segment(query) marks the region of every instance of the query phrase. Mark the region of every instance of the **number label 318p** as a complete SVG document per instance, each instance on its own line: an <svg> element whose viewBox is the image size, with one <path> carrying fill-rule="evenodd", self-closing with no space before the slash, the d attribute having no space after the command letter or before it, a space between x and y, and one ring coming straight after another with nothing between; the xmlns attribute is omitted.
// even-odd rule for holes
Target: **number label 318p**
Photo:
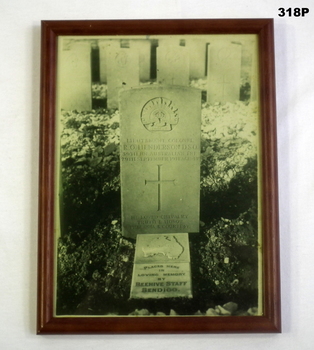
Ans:
<svg viewBox="0 0 314 350"><path fill-rule="evenodd" d="M281 17L283 17L287 15L290 17L295 16L293 17L298 17L302 16L303 17L307 14L309 13L309 8L289 8L287 9L281 8L278 9L279 13L278 16Z"/></svg>

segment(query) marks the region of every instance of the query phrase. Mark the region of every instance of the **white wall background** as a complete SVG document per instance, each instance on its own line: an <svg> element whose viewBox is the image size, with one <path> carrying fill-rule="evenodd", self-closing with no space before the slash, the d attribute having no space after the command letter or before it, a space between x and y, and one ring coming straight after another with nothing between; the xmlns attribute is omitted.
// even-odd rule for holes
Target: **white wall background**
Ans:
<svg viewBox="0 0 314 350"><path fill-rule="evenodd" d="M85 0L0 0L0 134L0 253L0 349L68 349L159 349L183 350L188 349L273 349L282 350L314 349L314 275L313 271L314 261L314 164L313 159L314 137L314 4L313 0L143 0ZM110 335L86 336L35 336L36 308L38 148L40 48L40 20L45 19L87 19L214 18L258 18L273 17L275 21L277 94L281 237L282 303L283 333L274 335L264 334L242 335L148 335L120 336ZM304 17L278 17L278 7L310 7L310 13Z"/></svg>

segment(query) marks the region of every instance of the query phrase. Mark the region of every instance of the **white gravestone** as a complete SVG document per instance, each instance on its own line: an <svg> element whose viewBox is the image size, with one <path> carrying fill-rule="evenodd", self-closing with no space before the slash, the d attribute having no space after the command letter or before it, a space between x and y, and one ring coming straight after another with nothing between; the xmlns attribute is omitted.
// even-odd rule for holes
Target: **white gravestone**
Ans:
<svg viewBox="0 0 314 350"><path fill-rule="evenodd" d="M258 51L256 43L253 45L252 56L251 76L250 87L251 88L250 93L250 100L251 102L259 100L258 99L258 90L259 92L258 85L259 81L258 76L259 76L258 67Z"/></svg>
<svg viewBox="0 0 314 350"><path fill-rule="evenodd" d="M208 45L208 57L207 82L208 86L207 91L207 102L213 103L218 102L222 103L238 101L240 96L241 60L241 52L242 48L241 44L233 43L226 44L218 44Z"/></svg>
<svg viewBox="0 0 314 350"><path fill-rule="evenodd" d="M188 51L189 55L190 69L189 67L190 73L190 79L196 79L205 78L206 56L206 43L205 39L199 39L192 37L194 38L187 38L186 41L186 46L185 46Z"/></svg>
<svg viewBox="0 0 314 350"><path fill-rule="evenodd" d="M120 153L121 175L122 227L124 236L135 238L138 233L156 233L199 232L200 169L200 147L201 91L193 88L173 86L164 87L160 86L152 86L124 91L120 93Z"/></svg>
<svg viewBox="0 0 314 350"><path fill-rule="evenodd" d="M185 47L177 45L172 45L167 42L162 42L161 40L160 45L157 49L157 81L159 84L189 86L189 57L187 49Z"/></svg>
<svg viewBox="0 0 314 350"><path fill-rule="evenodd" d="M120 48L120 40L116 40L100 39L98 42L99 50L99 54L100 74L100 81L103 85L107 83L107 51L111 49L109 47L117 49Z"/></svg>
<svg viewBox="0 0 314 350"><path fill-rule="evenodd" d="M78 42L72 42L63 49L60 57L61 61L59 65L58 74L58 89L60 96L60 108L66 110L74 110L82 111L91 110L92 106L91 77L91 46L90 42L84 41L80 41Z"/></svg>
<svg viewBox="0 0 314 350"><path fill-rule="evenodd" d="M139 85L139 56L137 50L132 50L129 48L116 48L109 46L107 52L107 108L118 108L118 99L119 91L126 88L134 87Z"/></svg>
<svg viewBox="0 0 314 350"><path fill-rule="evenodd" d="M146 82L150 80L151 58L151 44L150 40L130 40L130 49L135 49L138 51L139 57L139 77L141 82Z"/></svg>

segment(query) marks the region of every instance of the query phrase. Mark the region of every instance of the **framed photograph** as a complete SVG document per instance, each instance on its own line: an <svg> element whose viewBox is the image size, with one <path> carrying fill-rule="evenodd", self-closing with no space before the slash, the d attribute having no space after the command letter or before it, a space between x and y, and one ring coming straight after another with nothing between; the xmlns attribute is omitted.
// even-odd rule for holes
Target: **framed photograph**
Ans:
<svg viewBox="0 0 314 350"><path fill-rule="evenodd" d="M163 333L281 332L277 177L276 120L273 19L201 19L197 20L118 20L42 21L40 140L38 294L37 334Z"/></svg>

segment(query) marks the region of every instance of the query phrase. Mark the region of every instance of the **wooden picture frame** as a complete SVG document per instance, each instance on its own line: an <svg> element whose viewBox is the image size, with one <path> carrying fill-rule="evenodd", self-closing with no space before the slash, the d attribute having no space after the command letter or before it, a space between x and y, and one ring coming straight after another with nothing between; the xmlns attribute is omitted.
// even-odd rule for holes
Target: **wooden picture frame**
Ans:
<svg viewBox="0 0 314 350"><path fill-rule="evenodd" d="M195 20L106 20L42 21L41 73L40 141L39 196L38 292L38 307L37 330L38 334L92 334L153 333L252 333L281 332L280 299L279 244L276 126L276 116L273 19L199 19ZM122 41L139 36L146 38L164 38L175 37L180 39L179 45L184 45L186 35L200 36L209 35L230 36L253 35L258 43L256 60L258 113L257 125L259 129L257 139L259 179L257 200L259 221L257 221L259 236L255 243L256 249L257 292L259 300L259 310L252 308L239 312L235 302L228 305L213 305L206 310L194 310L186 314L178 312L163 313L143 311L145 303L133 304L136 312L121 314L103 314L92 311L90 315L87 311L59 314L56 311L56 299L58 279L57 273L58 265L57 256L63 252L58 251L57 233L60 229L56 223L64 213L60 207L60 185L59 181L60 163L60 120L60 96L68 87L62 89L63 80L60 76L60 70L64 68L60 55L60 43L62 38L70 38L63 45L80 38L89 41L105 37L116 38ZM242 225L241 216L234 218L223 217L211 222L217 233L224 221L227 226ZM229 263L229 256L219 263L220 256L218 252L217 262L222 268ZM96 281L103 272L95 270L90 278ZM117 231L117 220L112 216L111 221ZM216 103L218 109L225 103ZM232 283L238 284L239 280L235 278ZM107 150L106 156L115 150ZM75 275L74 271L67 272L71 275ZM202 247L208 248L206 241ZM77 77L77 85L81 84ZM85 264L93 262L89 259ZM101 276L103 282L106 277ZM81 286L80 279L77 285Z"/></svg>

